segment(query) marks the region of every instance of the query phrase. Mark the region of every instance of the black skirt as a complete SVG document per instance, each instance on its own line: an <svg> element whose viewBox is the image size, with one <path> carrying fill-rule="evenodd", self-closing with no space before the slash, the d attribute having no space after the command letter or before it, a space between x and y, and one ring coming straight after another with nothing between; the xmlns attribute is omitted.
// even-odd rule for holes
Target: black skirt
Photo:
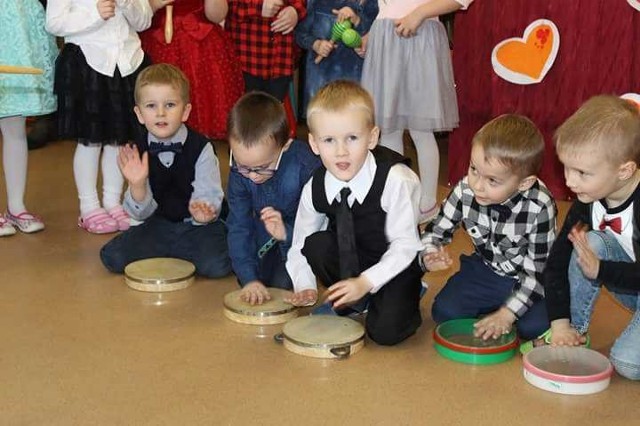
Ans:
<svg viewBox="0 0 640 426"><path fill-rule="evenodd" d="M61 138L76 139L85 144L123 144L136 139L142 130L134 112L134 90L137 74L151 63L146 56L136 71L123 78L117 68L113 77L106 76L97 72L89 66L80 47L74 44L66 44L56 62L54 90L58 98L58 124Z"/></svg>

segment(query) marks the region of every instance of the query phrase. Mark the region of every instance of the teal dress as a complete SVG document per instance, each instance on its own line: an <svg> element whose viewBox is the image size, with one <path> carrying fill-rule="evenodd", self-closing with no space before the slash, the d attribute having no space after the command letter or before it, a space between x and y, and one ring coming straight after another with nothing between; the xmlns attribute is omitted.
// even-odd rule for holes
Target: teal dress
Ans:
<svg viewBox="0 0 640 426"><path fill-rule="evenodd" d="M58 52L54 37L47 33L45 29L45 12L41 3L37 0L0 0L0 64L7 65L26 66L44 69L44 74L40 75L14 74L6 74L0 73L0 118L19 115L26 116L44 115L55 111L57 107L56 99L53 92L54 65Z"/></svg>

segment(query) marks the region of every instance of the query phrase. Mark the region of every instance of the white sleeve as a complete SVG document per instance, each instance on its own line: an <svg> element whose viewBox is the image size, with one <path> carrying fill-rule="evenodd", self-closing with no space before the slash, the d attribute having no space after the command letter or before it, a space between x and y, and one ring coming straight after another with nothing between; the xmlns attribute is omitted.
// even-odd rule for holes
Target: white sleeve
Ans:
<svg viewBox="0 0 640 426"><path fill-rule="evenodd" d="M91 7L77 4L71 0L49 0L46 9L46 20L45 27L48 32L56 36L65 37L70 35L74 35L91 32L105 24L105 22L100 16L95 2Z"/></svg>

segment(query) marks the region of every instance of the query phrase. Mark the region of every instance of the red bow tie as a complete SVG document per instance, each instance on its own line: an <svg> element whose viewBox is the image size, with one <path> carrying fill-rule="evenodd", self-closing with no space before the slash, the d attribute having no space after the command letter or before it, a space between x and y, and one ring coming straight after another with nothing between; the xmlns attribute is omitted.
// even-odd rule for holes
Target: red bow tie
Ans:
<svg viewBox="0 0 640 426"><path fill-rule="evenodd" d="M622 230L622 222L620 217L615 217L614 219L608 220L603 219L600 225L599 224L599 229L602 231L606 229L608 227L613 231L618 234L621 234Z"/></svg>

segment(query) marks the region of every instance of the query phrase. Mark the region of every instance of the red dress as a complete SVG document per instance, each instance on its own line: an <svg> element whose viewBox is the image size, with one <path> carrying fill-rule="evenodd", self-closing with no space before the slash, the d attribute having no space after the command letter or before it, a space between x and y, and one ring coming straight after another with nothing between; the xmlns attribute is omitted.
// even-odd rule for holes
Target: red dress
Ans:
<svg viewBox="0 0 640 426"><path fill-rule="evenodd" d="M453 63L460 113L460 127L451 134L449 149L449 182L456 182L466 174L469 162L471 140L475 132L485 123L495 116L510 112L526 115L535 122L545 137L546 148L541 178L558 199L567 198L571 195L564 182L563 169L554 150L552 137L557 127L573 113L584 101L597 94L612 94L621 95L628 92L640 92L640 50L637 45L640 38L640 14L623 0L556 1L542 0L483 0L475 3L466 11L457 13L455 18ZM494 46L504 39L522 36L526 27L537 19L550 19L557 25L560 35L560 46L554 65L541 83L523 86L507 82L494 73L491 63L491 53Z"/></svg>
<svg viewBox="0 0 640 426"><path fill-rule="evenodd" d="M173 12L174 34L171 44L165 44L164 27L166 12L164 8L155 13L151 28L140 34L144 52L150 56L153 63L169 63L177 66L185 73L191 84L191 102L193 106L187 125L213 139L226 139L226 122L229 111L244 91L244 86L240 64L237 59L232 42L221 26L211 22L204 15L204 0L180 0L175 3Z"/></svg>

